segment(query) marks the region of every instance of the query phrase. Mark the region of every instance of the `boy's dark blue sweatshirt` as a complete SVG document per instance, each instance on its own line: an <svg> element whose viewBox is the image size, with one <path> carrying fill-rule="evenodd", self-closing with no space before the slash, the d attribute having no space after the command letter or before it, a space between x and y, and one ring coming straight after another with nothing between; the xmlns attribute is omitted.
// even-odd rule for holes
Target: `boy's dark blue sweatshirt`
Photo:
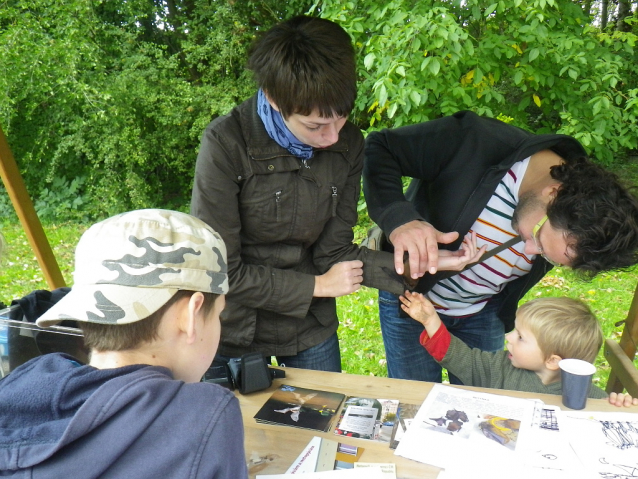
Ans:
<svg viewBox="0 0 638 479"><path fill-rule="evenodd" d="M173 379L169 369L142 365L100 370L89 366L81 366L68 355L50 354L30 360L0 381L0 476L39 478L214 478L233 479L247 477L243 444L243 427L238 402L232 393L218 386L204 383L187 384Z"/></svg>

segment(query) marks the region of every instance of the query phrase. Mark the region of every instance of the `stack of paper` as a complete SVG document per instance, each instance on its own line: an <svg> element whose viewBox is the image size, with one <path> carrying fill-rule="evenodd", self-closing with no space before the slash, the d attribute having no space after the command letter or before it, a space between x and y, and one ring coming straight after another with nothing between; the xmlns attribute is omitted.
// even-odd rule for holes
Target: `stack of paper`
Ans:
<svg viewBox="0 0 638 479"><path fill-rule="evenodd" d="M256 479L268 479L287 478L291 475L304 479L347 479L396 479L395 464L357 463L363 452L363 448L351 446L327 439L315 436L309 443L285 473L280 475L258 475Z"/></svg>
<svg viewBox="0 0 638 479"><path fill-rule="evenodd" d="M534 416L534 403L530 401L495 395L474 392L437 384L432 389L397 448L396 454L445 469L458 462L461 456L465 462L471 458L489 457L496 462L504 460L516 450L525 434L529 434Z"/></svg>
<svg viewBox="0 0 638 479"><path fill-rule="evenodd" d="M303 473L328 471L338 469L346 469L354 468L354 464L358 461L363 452L363 448L342 444L338 442L315 436L296 459L286 472L286 474L299 474Z"/></svg>
<svg viewBox="0 0 638 479"><path fill-rule="evenodd" d="M563 411L557 407L544 405L541 401L474 392L436 384L422 405L396 450L396 454L446 469L438 479L452 479L472 477L495 477L514 473L518 479L535 479L539 477L550 479L625 478L638 477L638 415L626 413L579 412Z"/></svg>

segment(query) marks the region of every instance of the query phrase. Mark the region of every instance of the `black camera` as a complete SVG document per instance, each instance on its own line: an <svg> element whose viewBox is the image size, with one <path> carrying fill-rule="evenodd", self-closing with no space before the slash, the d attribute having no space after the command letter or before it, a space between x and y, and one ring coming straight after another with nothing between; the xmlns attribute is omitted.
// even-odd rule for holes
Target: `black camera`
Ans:
<svg viewBox="0 0 638 479"><path fill-rule="evenodd" d="M258 352L254 352L245 354L239 358L221 359L215 359L213 363L204 376L201 381L215 383L232 390L237 389L243 394L254 392L270 387L274 378L281 378L285 377L285 372L279 369L275 369L268 366L262 353Z"/></svg>

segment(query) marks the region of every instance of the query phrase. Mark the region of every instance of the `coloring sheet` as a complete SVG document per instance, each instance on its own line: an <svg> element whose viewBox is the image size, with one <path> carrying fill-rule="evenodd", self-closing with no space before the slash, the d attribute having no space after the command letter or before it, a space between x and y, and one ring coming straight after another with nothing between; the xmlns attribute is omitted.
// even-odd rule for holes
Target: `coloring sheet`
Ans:
<svg viewBox="0 0 638 479"><path fill-rule="evenodd" d="M581 412L561 411L561 424L567 439L578 457L583 464L587 474L584 478L588 477L602 479L619 479L638 478L638 414L621 412L616 413L592 412Z"/></svg>
<svg viewBox="0 0 638 479"><path fill-rule="evenodd" d="M587 477L587 473L567 440L567 436L562 430L561 409L555 406L547 405L537 400L531 400L535 405L535 411L532 426L517 450L516 454L505 457L501 456L498 462L488 457L476 458L472 462L461 461L451 464L439 475L438 479L466 479L470 477L506 477L512 475L512 471L516 471L515 479L583 479Z"/></svg>
<svg viewBox="0 0 638 479"><path fill-rule="evenodd" d="M470 462L458 461L439 473L438 479L498 478L503 477L511 477L517 479L583 479L586 477L580 472L566 471L554 469L540 469L526 465L519 460L515 454L504 460L492 461L487 458L479 458L479 460Z"/></svg>
<svg viewBox="0 0 638 479"><path fill-rule="evenodd" d="M561 409L556 406L546 405L540 401L534 401L536 405L533 424L527 439L519 452L521 456L518 460L535 469L536 473L540 474L544 471L561 471L571 474L575 477L583 477L583 467L568 441L567 436L562 430Z"/></svg>

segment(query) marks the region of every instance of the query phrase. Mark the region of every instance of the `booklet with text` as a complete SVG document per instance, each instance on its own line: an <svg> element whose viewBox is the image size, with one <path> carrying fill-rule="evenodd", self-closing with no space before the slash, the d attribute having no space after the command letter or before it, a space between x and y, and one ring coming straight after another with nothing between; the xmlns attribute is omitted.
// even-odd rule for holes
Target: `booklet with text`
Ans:
<svg viewBox="0 0 638 479"><path fill-rule="evenodd" d="M339 435L373 440L381 442L390 442L392 434L397 418L397 414L399 406L399 400L387 399L352 397L347 397L339 421L335 429L335 434Z"/></svg>
<svg viewBox="0 0 638 479"><path fill-rule="evenodd" d="M286 474L297 474L335 470L348 469L352 469L363 453L364 448L341 443L324 438L315 435L286 472Z"/></svg>

